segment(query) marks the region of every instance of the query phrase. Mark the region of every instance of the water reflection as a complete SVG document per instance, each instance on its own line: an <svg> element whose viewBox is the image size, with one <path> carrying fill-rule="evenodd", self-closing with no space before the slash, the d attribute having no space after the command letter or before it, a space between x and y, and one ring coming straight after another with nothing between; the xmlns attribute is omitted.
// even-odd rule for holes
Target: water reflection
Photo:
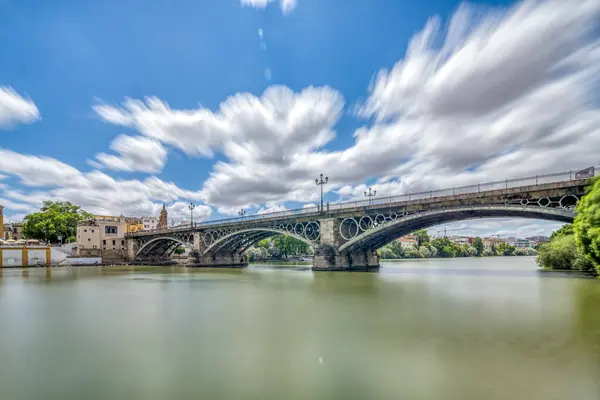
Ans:
<svg viewBox="0 0 600 400"><path fill-rule="evenodd" d="M99 398L124 399L206 398L365 399L429 398L434 399L596 399L600 389L600 282L594 279L553 279L537 273L532 259L493 259L388 263L377 273L322 273L263 265L244 270L132 267L108 268L37 268L3 271L0 278L0 351L5 367L0 376L3 399L59 398L64 399Z"/></svg>

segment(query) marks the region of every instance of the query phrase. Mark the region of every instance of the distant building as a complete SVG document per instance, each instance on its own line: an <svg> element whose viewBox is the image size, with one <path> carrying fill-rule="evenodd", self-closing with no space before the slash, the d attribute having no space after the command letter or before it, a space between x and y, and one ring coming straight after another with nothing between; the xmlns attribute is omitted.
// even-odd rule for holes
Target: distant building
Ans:
<svg viewBox="0 0 600 400"><path fill-rule="evenodd" d="M506 243L515 247L520 248L528 248L533 247L531 243L528 239L522 239L511 237L506 240Z"/></svg>
<svg viewBox="0 0 600 400"><path fill-rule="evenodd" d="M9 223L3 224L2 231L3 229L3 240L20 240L24 239L23 232L23 223Z"/></svg>
<svg viewBox="0 0 600 400"><path fill-rule="evenodd" d="M537 244L541 244L548 243L550 242L550 238L546 236L536 235L538 236L534 236L527 238L530 242L534 242Z"/></svg>
<svg viewBox="0 0 600 400"><path fill-rule="evenodd" d="M398 239L398 242L401 244L402 248L414 247L417 246L418 242L416 236L412 235L408 235Z"/></svg>
<svg viewBox="0 0 600 400"><path fill-rule="evenodd" d="M158 221L159 223L159 218L157 217L142 217L142 230L146 231L149 230L153 230L157 229Z"/></svg>
<svg viewBox="0 0 600 400"><path fill-rule="evenodd" d="M159 220L157 225L157 229L167 229L168 227L168 214L165 206L163 203L163 207L160 213Z"/></svg>
<svg viewBox="0 0 600 400"><path fill-rule="evenodd" d="M143 219L141 218L126 217L125 219L126 227L125 229L126 233L138 232L143 230Z"/></svg>
<svg viewBox="0 0 600 400"><path fill-rule="evenodd" d="M77 252L80 257L102 257L103 262L121 262L125 259L126 251L126 245L124 236L126 232L126 217L95 216L94 218L89 220L80 222L77 227Z"/></svg>
<svg viewBox="0 0 600 400"><path fill-rule="evenodd" d="M453 237L449 237L449 240L454 243L456 244L463 245L468 245L472 242L472 238L468 237L460 236L451 236Z"/></svg>
<svg viewBox="0 0 600 400"><path fill-rule="evenodd" d="M483 238L483 242L485 247L490 248L493 246L497 246L503 243L506 243L506 240L501 238L495 238L490 237L486 238Z"/></svg>

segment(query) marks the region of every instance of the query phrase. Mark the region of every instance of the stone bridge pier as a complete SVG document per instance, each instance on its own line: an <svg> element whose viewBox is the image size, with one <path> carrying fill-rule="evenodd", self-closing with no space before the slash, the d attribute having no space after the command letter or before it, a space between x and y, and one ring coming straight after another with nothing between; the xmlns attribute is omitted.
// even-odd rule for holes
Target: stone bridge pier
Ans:
<svg viewBox="0 0 600 400"><path fill-rule="evenodd" d="M340 225L343 219L337 218L325 218L320 221L321 236L320 239L320 245L316 246L313 262L313 271L377 271L379 268L379 257L376 251L367 249L339 250L346 241L340 233Z"/></svg>
<svg viewBox="0 0 600 400"><path fill-rule="evenodd" d="M207 246L204 234L200 232L195 232L193 235L193 249L188 260L188 266L195 267L217 267L240 268L245 268L248 264L248 259L246 254L244 254L244 249L241 250L236 247L229 247L225 246L221 248L217 248L207 251L211 246Z"/></svg>

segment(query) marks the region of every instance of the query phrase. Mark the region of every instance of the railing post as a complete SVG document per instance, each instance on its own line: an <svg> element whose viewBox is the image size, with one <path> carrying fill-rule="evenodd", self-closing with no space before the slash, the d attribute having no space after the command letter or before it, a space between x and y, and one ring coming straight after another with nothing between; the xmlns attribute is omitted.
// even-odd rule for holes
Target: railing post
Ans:
<svg viewBox="0 0 600 400"><path fill-rule="evenodd" d="M536 187L538 184L538 175L536 175Z"/></svg>
<svg viewBox="0 0 600 400"><path fill-rule="evenodd" d="M478 191L479 194L480 192L480 184L477 185Z"/></svg>
<svg viewBox="0 0 600 400"><path fill-rule="evenodd" d="M430 198L432 198L432 190L430 190Z"/></svg>
<svg viewBox="0 0 600 400"><path fill-rule="evenodd" d="M455 189L453 186L452 190L452 194L454 197L455 193Z"/></svg>
<svg viewBox="0 0 600 400"><path fill-rule="evenodd" d="M411 195L409 192L408 197L408 201L412 200L411 199Z"/></svg>
<svg viewBox="0 0 600 400"><path fill-rule="evenodd" d="M508 189L508 182L506 178L505 183L505 189Z"/></svg>
<svg viewBox="0 0 600 400"><path fill-rule="evenodd" d="M570 180L572 180L572 171L569 171L570 176Z"/></svg>

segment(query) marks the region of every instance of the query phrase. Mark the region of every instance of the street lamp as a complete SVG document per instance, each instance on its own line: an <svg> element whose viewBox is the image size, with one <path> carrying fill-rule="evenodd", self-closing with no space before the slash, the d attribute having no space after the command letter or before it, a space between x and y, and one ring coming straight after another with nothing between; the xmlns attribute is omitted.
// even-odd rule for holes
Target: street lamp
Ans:
<svg viewBox="0 0 600 400"><path fill-rule="evenodd" d="M190 217L191 223L190 227L193 228L193 210L195 209L195 205L191 202L190 201L189 207L188 207L190 211Z"/></svg>
<svg viewBox="0 0 600 400"><path fill-rule="evenodd" d="M376 190L371 191L372 189L370 186L368 189L368 193L366 190L364 193L365 197L367 197L370 205L372 204L372 197L375 197L376 195Z"/></svg>
<svg viewBox="0 0 600 400"><path fill-rule="evenodd" d="M322 213L323 210L323 185L327 184L328 182L328 177L325 177L324 181L322 172L320 175L320 181L319 179L315 179L316 185L318 185L320 186L321 198L320 209Z"/></svg>
<svg viewBox="0 0 600 400"><path fill-rule="evenodd" d="M243 209L242 208L239 212L240 217L241 215L242 221L244 217L244 216L246 213L247 212Z"/></svg>

